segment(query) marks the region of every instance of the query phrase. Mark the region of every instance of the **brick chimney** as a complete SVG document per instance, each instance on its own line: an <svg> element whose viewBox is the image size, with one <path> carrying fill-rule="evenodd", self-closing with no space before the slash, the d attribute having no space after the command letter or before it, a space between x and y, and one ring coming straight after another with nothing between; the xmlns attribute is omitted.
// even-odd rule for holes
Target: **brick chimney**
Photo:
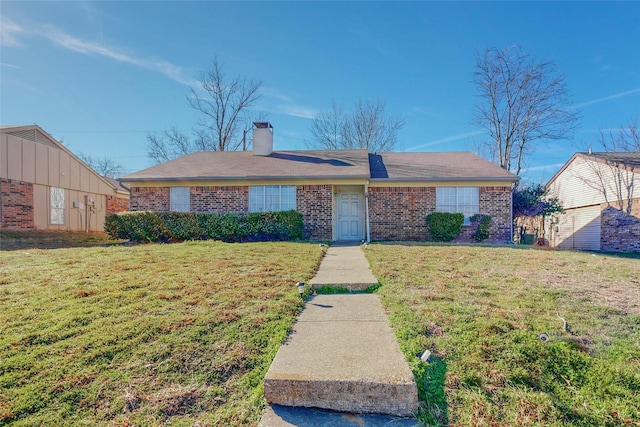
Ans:
<svg viewBox="0 0 640 427"><path fill-rule="evenodd" d="M273 151L273 126L268 122L253 122L253 155L262 156L269 156Z"/></svg>

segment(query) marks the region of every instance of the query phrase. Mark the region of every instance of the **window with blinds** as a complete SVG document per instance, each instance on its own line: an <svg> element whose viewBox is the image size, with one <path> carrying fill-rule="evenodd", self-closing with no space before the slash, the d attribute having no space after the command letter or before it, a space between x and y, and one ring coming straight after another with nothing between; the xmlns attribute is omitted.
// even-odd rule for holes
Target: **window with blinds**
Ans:
<svg viewBox="0 0 640 427"><path fill-rule="evenodd" d="M296 186L249 186L249 212L287 211L296 209Z"/></svg>
<svg viewBox="0 0 640 427"><path fill-rule="evenodd" d="M461 213L465 215L465 226L470 223L470 217L475 214L479 213L479 187L436 187L436 211L440 212Z"/></svg>

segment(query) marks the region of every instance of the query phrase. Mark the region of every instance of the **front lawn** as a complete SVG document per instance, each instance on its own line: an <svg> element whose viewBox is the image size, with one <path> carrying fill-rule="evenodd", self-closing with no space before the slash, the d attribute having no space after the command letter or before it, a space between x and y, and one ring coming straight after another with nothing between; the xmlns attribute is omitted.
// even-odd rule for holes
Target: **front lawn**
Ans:
<svg viewBox="0 0 640 427"><path fill-rule="evenodd" d="M377 244L369 246L366 254L382 286L378 291L390 313L390 319L419 384L421 403L420 419L427 425L502 426L607 426L640 425L640 258L635 257L501 247L411 246ZM421 363L417 356L427 349L432 352L429 364Z"/></svg>
<svg viewBox="0 0 640 427"><path fill-rule="evenodd" d="M106 242L94 236L80 242L78 246L99 246L56 249L24 249L34 245L26 238L12 235L12 247L23 249L8 250L8 233L0 256L0 425L221 425L256 425L263 407L262 380L271 361L302 306L294 283L311 278L322 257L316 244L296 243L227 244L216 242L190 242L167 245L102 246ZM62 240L48 243L55 247L66 246Z"/></svg>
<svg viewBox="0 0 640 427"><path fill-rule="evenodd" d="M188 242L177 244L113 245L98 236L77 236L65 244L63 235L53 235L49 241L12 236L11 250L0 250L0 425L220 425L249 426L257 424L263 405L262 378L302 305L294 284L311 278L322 257L316 243L250 243ZM365 252L382 285L378 291L418 382L422 408L418 417L427 425L494 426L541 425L610 426L640 424L640 258L500 247L372 244ZM421 363L417 356L428 348L432 353L429 364ZM545 343L539 339L540 333L549 336Z"/></svg>

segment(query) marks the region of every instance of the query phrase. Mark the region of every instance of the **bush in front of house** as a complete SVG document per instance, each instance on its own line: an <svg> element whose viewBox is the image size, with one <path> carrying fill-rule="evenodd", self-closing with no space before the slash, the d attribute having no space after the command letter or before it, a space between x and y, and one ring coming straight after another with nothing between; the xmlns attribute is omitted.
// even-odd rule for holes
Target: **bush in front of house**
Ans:
<svg viewBox="0 0 640 427"><path fill-rule="evenodd" d="M481 242L487 239L490 235L491 217L485 214L474 214L470 219L471 225L476 227L473 237L476 242Z"/></svg>
<svg viewBox="0 0 640 427"><path fill-rule="evenodd" d="M426 222L431 240L435 241L448 242L453 240L460 234L464 219L464 215L460 213L434 212L426 216Z"/></svg>
<svg viewBox="0 0 640 427"><path fill-rule="evenodd" d="M110 214L105 217L105 231L112 237L119 239L126 239L134 241L147 241L151 242L168 241L171 232L166 223L154 212L139 211L141 212L126 212Z"/></svg>
<svg viewBox="0 0 640 427"><path fill-rule="evenodd" d="M194 213L190 212L124 212L107 215L105 219L105 230L110 236L120 239L128 239L133 241L162 242L193 240L218 240L229 242L292 240L304 238L302 214L294 211L241 214Z"/></svg>

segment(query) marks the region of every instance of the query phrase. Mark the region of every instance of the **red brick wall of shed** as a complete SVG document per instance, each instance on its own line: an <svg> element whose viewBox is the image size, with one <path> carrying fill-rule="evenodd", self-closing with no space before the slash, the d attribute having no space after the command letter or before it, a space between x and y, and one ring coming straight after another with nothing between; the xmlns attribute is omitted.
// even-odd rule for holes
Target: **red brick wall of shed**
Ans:
<svg viewBox="0 0 640 427"><path fill-rule="evenodd" d="M505 187L480 187L479 192L479 207L480 213L490 215L492 220L490 231L489 241L498 242L507 242L512 240L511 231L511 205L512 195L511 186Z"/></svg>
<svg viewBox="0 0 640 427"><path fill-rule="evenodd" d="M605 251L626 252L640 252L640 199L634 199L632 203L632 208L631 215L612 207L608 207L603 210L601 214L601 249Z"/></svg>
<svg viewBox="0 0 640 427"><path fill-rule="evenodd" d="M302 214L305 226L305 232L310 239L321 240L332 240L332 234L333 191L333 185L303 185L296 188L296 210Z"/></svg>
<svg viewBox="0 0 640 427"><path fill-rule="evenodd" d="M198 186L190 188L190 208L192 212L217 213L244 213L248 212L249 196L249 188L246 186Z"/></svg>
<svg viewBox="0 0 640 427"><path fill-rule="evenodd" d="M170 207L170 191L169 187L131 187L130 192L130 211L169 211Z"/></svg>
<svg viewBox="0 0 640 427"><path fill-rule="evenodd" d="M436 201L436 192L434 187L370 187L368 196L371 240L393 240L397 241L410 240L428 240L428 231L425 218L428 214L435 211Z"/></svg>
<svg viewBox="0 0 640 427"><path fill-rule="evenodd" d="M7 179L0 179L0 224L1 228L12 229L34 229L34 213L33 184L15 180Z"/></svg>
<svg viewBox="0 0 640 427"><path fill-rule="evenodd" d="M106 215L120 212L129 211L129 199L115 196L107 195L106 206Z"/></svg>

